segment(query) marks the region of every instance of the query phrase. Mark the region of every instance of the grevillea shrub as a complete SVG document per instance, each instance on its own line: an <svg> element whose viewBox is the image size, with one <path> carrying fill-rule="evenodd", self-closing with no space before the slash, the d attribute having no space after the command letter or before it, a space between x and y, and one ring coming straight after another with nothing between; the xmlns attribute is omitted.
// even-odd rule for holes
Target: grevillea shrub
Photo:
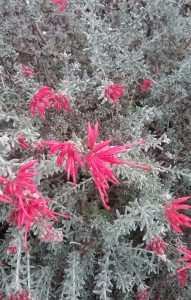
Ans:
<svg viewBox="0 0 191 300"><path fill-rule="evenodd" d="M47 299L86 300L147 300L172 299L187 300L191 298L191 243L191 141L191 80L191 2L186 0L44 0L0 0L1 37L0 42L0 252L0 300L43 300Z"/></svg>

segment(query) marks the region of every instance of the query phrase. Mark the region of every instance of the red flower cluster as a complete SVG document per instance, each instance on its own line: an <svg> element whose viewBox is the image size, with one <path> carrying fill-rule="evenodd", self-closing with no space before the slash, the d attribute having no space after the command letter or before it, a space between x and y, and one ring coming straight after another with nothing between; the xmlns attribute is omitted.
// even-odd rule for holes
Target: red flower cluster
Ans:
<svg viewBox="0 0 191 300"><path fill-rule="evenodd" d="M184 287L184 285L188 283L188 269L183 269L185 268L181 269L183 268L179 268L176 270L176 274L177 273L180 286L180 287Z"/></svg>
<svg viewBox="0 0 191 300"><path fill-rule="evenodd" d="M49 110L50 106L49 97L53 96L52 95L52 92L50 88L46 86L42 86L39 91L32 97L30 105L30 108L32 116L34 116L35 115L37 110L42 118L45 119L45 109L48 108Z"/></svg>
<svg viewBox="0 0 191 300"><path fill-rule="evenodd" d="M28 78L32 76L33 76L34 72L34 70L28 66L24 64L22 64L22 71L25 77Z"/></svg>
<svg viewBox="0 0 191 300"><path fill-rule="evenodd" d="M143 93L147 91L151 86L153 82L152 80L144 79L143 82L140 87L140 91Z"/></svg>
<svg viewBox="0 0 191 300"><path fill-rule="evenodd" d="M70 111L69 100L68 98L60 93L56 93L52 95L53 96L49 98L50 103L51 102L53 102L54 109L58 110L59 112L63 107L66 111Z"/></svg>
<svg viewBox="0 0 191 300"><path fill-rule="evenodd" d="M157 255L163 255L166 250L168 249L168 245L165 243L164 242L162 238L158 237L153 241L151 241L151 240L147 242L146 250L152 249L157 257Z"/></svg>
<svg viewBox="0 0 191 300"><path fill-rule="evenodd" d="M121 86L113 83L109 84L105 87L104 93L104 97L105 97L110 100L115 104L119 101L119 97L120 97L124 95L124 87L122 84Z"/></svg>
<svg viewBox="0 0 191 300"><path fill-rule="evenodd" d="M182 197L174 200L170 203L169 204L165 204L163 205L164 207L166 217L168 222L177 233L183 234L183 232L180 227L180 226L184 226L190 228L191 228L191 218L189 218L189 217L179 213L177 210L186 210L190 208L191 208L191 205L184 204L182 203L191 198L190 196L185 196L187 197Z"/></svg>
<svg viewBox="0 0 191 300"><path fill-rule="evenodd" d="M33 150L34 150L42 154L44 153L44 147L41 141L39 140L40 141L35 141L35 143L33 145Z"/></svg>
<svg viewBox="0 0 191 300"><path fill-rule="evenodd" d="M0 300L6 299L3 297L5 297L5 293L4 292L0 292Z"/></svg>
<svg viewBox="0 0 191 300"><path fill-rule="evenodd" d="M26 138L22 135L20 135L20 137L19 135L17 139L19 143L19 144L23 150L25 150L29 149L30 145L26 142Z"/></svg>
<svg viewBox="0 0 191 300"><path fill-rule="evenodd" d="M29 295L29 293L27 289L26 289L22 291L18 291L9 297L8 300L30 300Z"/></svg>
<svg viewBox="0 0 191 300"><path fill-rule="evenodd" d="M150 294L150 292L146 290L141 290L143 291L137 291L136 296L136 298L140 300L144 300L148 298Z"/></svg>
<svg viewBox="0 0 191 300"><path fill-rule="evenodd" d="M122 164L141 168L145 170L149 170L151 168L148 166L144 166L134 163L122 160L116 157L116 155L126 152L126 148L133 146L131 144L122 146L109 146L112 141L111 139L97 144L96 143L98 132L98 122L93 129L88 122L88 143L89 151L85 156L85 160L90 170L93 179L96 186L98 190L103 204L106 210L111 209L107 204L109 200L108 198L107 191L109 188L108 180L109 181L115 184L118 184L118 181L114 174L112 170L109 166L116 164Z"/></svg>
<svg viewBox="0 0 191 300"><path fill-rule="evenodd" d="M185 247L179 245L177 248L179 250L186 256L182 258L177 259L180 261L187 262L188 262L186 266L183 268L179 269L179 272L183 271L182 270L191 268L191 250L189 250Z"/></svg>
<svg viewBox="0 0 191 300"><path fill-rule="evenodd" d="M82 159L78 153L77 150L73 149L75 148L75 143L69 142L62 142L64 143L53 141L55 140L48 140L50 141L42 142L43 145L50 147L49 153L53 154L58 153L59 153L58 157L57 158L57 165L60 166L62 165L66 156L67 156L66 161L66 165L67 177L68 181L71 175L75 186L76 184L76 176L78 171L77 166L81 165L83 168L83 163Z"/></svg>
<svg viewBox="0 0 191 300"><path fill-rule="evenodd" d="M39 89L39 91L31 98L30 108L32 116L35 116L36 112L38 111L40 115L44 120L45 118L45 113L46 109L50 109L52 104L55 109L60 110L63 108L67 111L71 110L70 109L69 103L69 99L64 95L63 95L60 93L54 93L49 87L45 86L44 86Z"/></svg>
<svg viewBox="0 0 191 300"><path fill-rule="evenodd" d="M60 167L64 162L65 157L66 159L66 169L68 176L68 181L71 175L75 186L76 182L76 177L78 170L78 166L85 167L83 166L87 165L90 171L95 184L98 190L103 204L105 209L109 210L110 208L107 204L109 200L108 198L107 191L109 187L108 181L118 185L118 181L110 167L115 164L122 164L136 167L141 168L145 170L149 170L151 168L148 166L144 166L135 163L122 160L116 157L116 155L126 152L126 148L130 148L138 144L145 143L142 141L124 145L125 146L110 146L112 139L96 144L98 133L98 122L93 129L88 121L88 126L87 130L88 134L88 147L84 148L82 144L80 148L80 154L75 148L77 144L70 142L64 142L64 143L53 141L41 142L45 145L50 147L49 153L59 153L57 159L57 163Z"/></svg>
<svg viewBox="0 0 191 300"><path fill-rule="evenodd" d="M59 9L58 7L58 12L62 12L63 10L67 8L68 4L68 1L66 0L52 0L51 4L55 6L60 5Z"/></svg>
<svg viewBox="0 0 191 300"><path fill-rule="evenodd" d="M35 220L37 220L41 222L45 222L44 218L48 217L47 218L53 221L57 221L56 215L61 215L48 209L48 200L44 198L37 188L35 184L32 179L35 176L39 176L40 174L34 172L34 167L39 161L35 160L29 162L22 166L16 174L11 178L4 178L0 177L0 184L4 184L3 192L0 196L0 201L8 204L12 204L13 207L7 221L12 223L20 230L25 226L25 247L27 250L27 235L29 231Z"/></svg>
<svg viewBox="0 0 191 300"><path fill-rule="evenodd" d="M7 254L16 254L17 252L17 247L12 245L10 245L7 249Z"/></svg>

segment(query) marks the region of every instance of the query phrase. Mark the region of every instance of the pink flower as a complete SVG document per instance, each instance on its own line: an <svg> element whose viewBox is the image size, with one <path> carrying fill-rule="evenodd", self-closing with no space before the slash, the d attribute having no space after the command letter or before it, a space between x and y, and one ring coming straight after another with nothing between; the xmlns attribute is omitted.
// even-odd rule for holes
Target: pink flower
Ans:
<svg viewBox="0 0 191 300"><path fill-rule="evenodd" d="M3 202L7 204L11 204L13 200L11 200L13 199L3 193L0 193L0 201Z"/></svg>
<svg viewBox="0 0 191 300"><path fill-rule="evenodd" d="M125 165L138 167L149 171L150 167L148 166L144 166L130 162L122 160L116 157L116 155L126 152L125 146L110 146L112 139L96 144L96 141L98 133L98 122L93 129L88 121L88 127L87 129L88 133L88 142L89 152L85 155L85 159L88 166L92 175L94 182L98 190L103 204L106 210L108 210L111 208L107 204L109 201L107 193L109 186L108 181L109 181L117 185L118 181L110 167L114 164L125 164ZM128 144L128 148L131 146Z"/></svg>
<svg viewBox="0 0 191 300"><path fill-rule="evenodd" d="M44 144L43 146L42 141L36 141L34 145L33 144L33 149L38 152L42 154L44 154Z"/></svg>
<svg viewBox="0 0 191 300"><path fill-rule="evenodd" d="M182 270L191 268L191 250L189 250L185 247L179 245L178 247L177 245L177 249L181 251L185 256L186 257L180 258L179 257L178 261L188 262L186 266L183 268L179 268L179 271L177 272L181 272Z"/></svg>
<svg viewBox="0 0 191 300"><path fill-rule="evenodd" d="M4 292L0 292L0 300L1 300L5 299L5 295L6 296Z"/></svg>
<svg viewBox="0 0 191 300"><path fill-rule="evenodd" d="M72 216L68 214L64 214L62 215L65 220L69 220L71 217Z"/></svg>
<svg viewBox="0 0 191 300"><path fill-rule="evenodd" d="M68 5L68 1L66 0L52 0L51 4L55 6L57 5L61 5L60 6L58 9L59 12L62 12L65 8L66 10L66 8Z"/></svg>
<svg viewBox="0 0 191 300"><path fill-rule="evenodd" d="M35 116L36 112L38 111L40 115L44 120L45 118L45 111L46 109L50 109L50 98L53 94L52 90L48 87L46 86L42 86L37 93L32 97L30 105L30 108L32 116Z"/></svg>
<svg viewBox="0 0 191 300"><path fill-rule="evenodd" d="M157 257L158 254L159 255L163 255L166 250L168 249L168 245L165 243L164 242L162 238L158 237L156 238L154 239L156 240L151 241L150 239L147 243L146 250L152 249Z"/></svg>
<svg viewBox="0 0 191 300"><path fill-rule="evenodd" d="M33 195L29 192L28 194L23 195L23 198L19 197L16 198L14 202L14 207L11 212L7 219L7 220L15 226L20 230L24 227L25 229L25 234L24 238L25 242L24 247L25 245L25 251L29 250L28 249L27 244L27 235L35 221L41 222L45 224L48 228L49 226L47 222L46 223L45 218L47 218L53 221L58 221L58 220L56 216L65 216L63 215L48 209L48 200L43 197L39 192Z"/></svg>
<svg viewBox="0 0 191 300"><path fill-rule="evenodd" d="M136 295L137 299L142 300L144 300L148 298L150 294L150 292L146 290L141 290L143 291L137 291Z"/></svg>
<svg viewBox="0 0 191 300"><path fill-rule="evenodd" d="M17 253L17 247L16 246L12 246L10 245L7 249L7 254L13 254Z"/></svg>
<svg viewBox="0 0 191 300"><path fill-rule="evenodd" d="M23 150L27 150L30 146L26 141L26 138L24 136L20 135L17 139L20 145Z"/></svg>
<svg viewBox="0 0 191 300"><path fill-rule="evenodd" d="M29 293L27 289L26 289L22 291L20 291L20 290L15 293L8 298L8 300L30 300L29 295Z"/></svg>
<svg viewBox="0 0 191 300"><path fill-rule="evenodd" d="M178 268L177 270L176 268L176 273L177 273L180 286L180 287L184 287L184 285L188 283L189 279L188 278L188 269L183 269L185 268L181 269L183 268Z"/></svg>
<svg viewBox="0 0 191 300"><path fill-rule="evenodd" d="M24 64L22 64L22 71L25 77L27 78L31 77L34 73L34 70L28 66Z"/></svg>
<svg viewBox="0 0 191 300"><path fill-rule="evenodd" d="M107 209L111 208L107 204L109 200L108 198L107 191L109 187L108 181L118 185L118 180L114 175L112 170L110 167L114 164L123 164L136 167L141 168L145 170L150 170L150 166L145 166L131 162L125 161L118 158L115 155L126 152L126 148L130 148L135 146L135 145L144 143L144 141L138 141L121 146L110 146L111 140L104 141L97 144L96 143L98 132L98 123L96 123L95 128L92 128L90 123L88 121L88 149L82 145L78 148L82 151L80 154L75 148L76 144L70 141L66 142L57 142L53 140L46 141L42 142L42 145L50 147L49 153L54 154L58 154L57 161L57 165L60 166L66 161L67 180L68 178L68 181L71 175L73 179L74 185L76 185L76 177L78 170L78 166L84 167L85 162L86 163L90 171L93 178L95 184L100 194L101 199L105 208Z"/></svg>
<svg viewBox="0 0 191 300"><path fill-rule="evenodd" d="M124 87L122 84L121 86L113 83L109 84L105 87L104 93L104 97L105 97L110 100L113 101L114 105L115 103L116 105L119 100L119 96L120 97L124 95Z"/></svg>
<svg viewBox="0 0 191 300"><path fill-rule="evenodd" d="M67 111L70 111L69 101L70 101L68 98L60 93L56 93L51 96L53 97L50 97L49 101L52 102L53 102L54 108L55 109L59 111L63 108Z"/></svg>
<svg viewBox="0 0 191 300"><path fill-rule="evenodd" d="M140 91L143 93L147 91L151 86L153 82L152 80L144 79L143 82L140 87Z"/></svg>
<svg viewBox="0 0 191 300"><path fill-rule="evenodd" d="M45 145L50 147L49 153L53 154L55 153L59 153L57 159L57 165L60 166L64 163L65 157L67 156L66 162L67 180L71 179L70 178L71 175L75 186L76 184L76 176L78 172L78 168L77 168L79 165L83 167L83 163L82 159L79 154L77 150L75 150L75 143L67 142L62 142L64 143L48 140L50 141L42 142Z"/></svg>
<svg viewBox="0 0 191 300"><path fill-rule="evenodd" d="M164 207L166 217L168 222L177 233L183 234L183 232L180 227L181 226L183 226L191 228L191 218L189 218L189 217L179 213L177 210L186 210L190 208L191 208L191 205L183 204L181 204L190 198L191 198L190 196L185 196L187 197L182 197L174 200L170 203L169 204L165 204L163 205Z"/></svg>
<svg viewBox="0 0 191 300"><path fill-rule="evenodd" d="M60 93L54 93L49 87L45 86L42 86L39 91L32 97L30 105L30 110L33 117L36 113L38 111L40 115L44 120L45 118L45 113L46 109L50 109L52 104L53 104L54 109L61 110L63 107L66 111L70 111L69 100L68 98Z"/></svg>
<svg viewBox="0 0 191 300"><path fill-rule="evenodd" d="M13 179L7 182L4 188L4 192L6 195L13 196L13 198L16 194L19 198L20 195L22 198L23 194L23 191L30 191L31 193L35 193L37 192L37 188L35 184L31 179L35 176L39 176L40 174L33 171L34 166L38 163L38 160L34 160L27 163L20 167L19 171L16 173Z"/></svg>
<svg viewBox="0 0 191 300"><path fill-rule="evenodd" d="M4 184L8 182L8 178L6 177L1 177L0 175L0 184Z"/></svg>
<svg viewBox="0 0 191 300"><path fill-rule="evenodd" d="M25 234L24 241L25 251L27 251L27 237L28 233L32 226L35 221L41 222L47 226L49 226L45 219L47 218L53 221L57 221L57 216L61 216L67 219L69 215L63 215L48 209L48 200L44 198L38 190L36 185L32 180L34 176L39 176L39 173L34 172L34 168L38 161L39 160L33 160L21 166L17 173L13 175L11 179L5 178L5 180L1 179L1 182L4 186L3 192L0 196L0 201L3 201L5 203L14 205L7 219L9 223L10 222L20 230L24 227L25 229ZM69 158L70 160L70 152L69 154Z"/></svg>

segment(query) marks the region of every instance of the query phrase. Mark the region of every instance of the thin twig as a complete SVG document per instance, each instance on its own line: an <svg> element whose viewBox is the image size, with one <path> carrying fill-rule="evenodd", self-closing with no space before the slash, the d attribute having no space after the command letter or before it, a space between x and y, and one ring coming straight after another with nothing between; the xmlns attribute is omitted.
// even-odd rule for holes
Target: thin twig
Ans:
<svg viewBox="0 0 191 300"><path fill-rule="evenodd" d="M17 253L17 257L16 272L15 283L16 287L16 291L20 289L20 281L19 274L20 270L21 254L21 237L19 232L18 244Z"/></svg>
<svg viewBox="0 0 191 300"><path fill-rule="evenodd" d="M46 44L46 41L38 25L38 23L35 23L37 31L39 34L39 35L45 44Z"/></svg>
<svg viewBox="0 0 191 300"><path fill-rule="evenodd" d="M30 297L30 286L31 288L30 281L30 255L28 250L27 255L27 271L28 281L28 285L29 299Z"/></svg>
<svg viewBox="0 0 191 300"><path fill-rule="evenodd" d="M84 185L85 184L90 181L92 181L92 180L91 176L90 178L78 184L74 187L69 190L60 196L55 199L55 201L67 195L68 194L72 193L71 192L76 190L80 188L80 186Z"/></svg>

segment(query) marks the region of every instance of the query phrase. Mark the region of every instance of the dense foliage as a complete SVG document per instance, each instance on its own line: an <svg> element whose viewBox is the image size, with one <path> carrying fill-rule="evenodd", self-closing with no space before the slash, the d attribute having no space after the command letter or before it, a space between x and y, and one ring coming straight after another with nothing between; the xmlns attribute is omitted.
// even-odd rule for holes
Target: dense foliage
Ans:
<svg viewBox="0 0 191 300"><path fill-rule="evenodd" d="M0 246L0 299L18 300L42 300L46 299L87 300L171 299L188 300L191 294L190 280L191 256L190 234L191 222L191 100L191 2L186 0L6 0L0 0L0 23L1 27L0 52Z"/></svg>

